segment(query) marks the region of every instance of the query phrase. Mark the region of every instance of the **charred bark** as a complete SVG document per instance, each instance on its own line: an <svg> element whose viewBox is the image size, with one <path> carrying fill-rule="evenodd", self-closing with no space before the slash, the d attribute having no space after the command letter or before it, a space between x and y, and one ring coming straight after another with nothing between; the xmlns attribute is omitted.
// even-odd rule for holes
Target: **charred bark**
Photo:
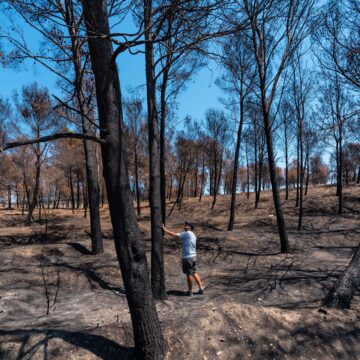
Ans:
<svg viewBox="0 0 360 360"><path fill-rule="evenodd" d="M278 229L280 238L281 252L285 253L289 251L289 246L288 239L282 207L281 202L277 179L276 172L276 167L273 148L271 129L269 114L266 110L267 106L264 102L263 104L263 114L265 134L267 147L269 170L272 188L273 199L276 213Z"/></svg>
<svg viewBox="0 0 360 360"><path fill-rule="evenodd" d="M35 184L31 202L29 202L29 207L27 217L25 222L25 226L29 226L31 223L33 217L33 213L36 207L38 201L38 197L40 185L41 164L40 146L37 143L36 155L37 153L36 166Z"/></svg>
<svg viewBox="0 0 360 360"><path fill-rule="evenodd" d="M151 282L153 294L156 299L166 299L165 279L163 253L163 233L161 229L162 215L163 217L162 207L161 188L160 165L160 142L156 96L156 86L153 41L151 29L152 25L152 0L144 0L144 13L145 41L145 48L146 81L147 89L148 124L149 158L149 167L150 177L149 196L151 223L151 235L152 239L151 256Z"/></svg>
<svg viewBox="0 0 360 360"><path fill-rule="evenodd" d="M360 245L358 245L357 249L347 269L338 279L332 288L323 301L323 305L327 307L341 309L349 309L355 291L360 285Z"/></svg>
<svg viewBox="0 0 360 360"><path fill-rule="evenodd" d="M228 225L228 231L232 231L234 227L235 216L236 202L236 195L238 179L239 160L240 154L240 149L242 133L244 115L243 108L243 98L240 94L241 101L240 106L240 120L237 135L237 139L235 151L234 164L232 177L231 190L230 218Z"/></svg>
<svg viewBox="0 0 360 360"><path fill-rule="evenodd" d="M140 234L131 196L126 160L126 152L123 135L123 121L120 84L112 47L106 1L83 0L84 16L87 30L91 61L96 83L96 91L101 131L101 137L107 141L102 146L102 154L105 180L111 219L113 227L115 246L122 274L132 321L136 351L139 359L164 359L165 345L150 286L145 249ZM95 30L104 36L100 37L93 36Z"/></svg>

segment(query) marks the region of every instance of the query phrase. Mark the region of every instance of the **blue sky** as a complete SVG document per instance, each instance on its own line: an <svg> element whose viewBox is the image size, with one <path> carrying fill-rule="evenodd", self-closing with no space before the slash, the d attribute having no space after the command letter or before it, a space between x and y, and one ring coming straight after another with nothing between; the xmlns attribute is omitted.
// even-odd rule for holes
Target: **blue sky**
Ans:
<svg viewBox="0 0 360 360"><path fill-rule="evenodd" d="M189 115L198 120L202 119L207 108L212 107L222 107L217 98L222 95L220 90L214 83L219 71L218 66L211 64L197 73L187 84L186 89L178 97L178 106L176 112L177 122L181 122L182 119ZM56 84L57 76L39 64L37 64L33 61L26 61L19 69L3 68L0 71L0 97L9 97L13 94L14 90L20 91L23 86L32 82L36 81L42 86L47 86L52 94L59 94ZM118 58L118 65L123 95L126 97L131 89L140 89L140 95L145 96L144 88L145 80L145 63L143 54L133 55L126 53L122 53ZM30 48L37 49L42 39L40 35L26 24L22 23L21 27L25 38ZM125 25L131 28L132 24L127 21Z"/></svg>

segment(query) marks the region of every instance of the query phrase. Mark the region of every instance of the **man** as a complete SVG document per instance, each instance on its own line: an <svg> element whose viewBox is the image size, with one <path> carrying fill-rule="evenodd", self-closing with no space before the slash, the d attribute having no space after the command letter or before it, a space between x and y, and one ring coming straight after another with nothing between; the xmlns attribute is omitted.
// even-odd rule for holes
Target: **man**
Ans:
<svg viewBox="0 0 360 360"><path fill-rule="evenodd" d="M195 280L199 288L198 294L202 295L205 293L202 284L201 280L196 268L196 237L194 233L193 234L194 226L192 223L185 221L184 228L184 232L178 233L168 230L162 223L161 227L165 233L171 236L180 238L182 241L182 268L183 272L187 277L188 289L187 296L192 296L192 279L196 279Z"/></svg>

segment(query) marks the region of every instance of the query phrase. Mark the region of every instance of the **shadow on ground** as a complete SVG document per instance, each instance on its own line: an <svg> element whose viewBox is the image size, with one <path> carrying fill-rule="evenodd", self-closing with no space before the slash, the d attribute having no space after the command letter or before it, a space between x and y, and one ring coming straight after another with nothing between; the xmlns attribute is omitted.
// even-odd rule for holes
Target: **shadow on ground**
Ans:
<svg viewBox="0 0 360 360"><path fill-rule="evenodd" d="M47 329L43 330L34 329L26 330L16 329L18 330L0 330L0 340L6 337L10 337L12 341L16 341L20 345L15 358L18 360L25 359L29 359L33 357L35 353L43 353L43 359L50 359L54 356L61 356L59 347L53 347L51 341L55 339L60 339L74 346L83 348L104 360L118 360L134 359L134 348L122 346L113 341L102 336L81 332L77 332ZM0 349L0 358L9 358L9 351ZM16 355L12 352L11 356ZM35 336L37 340L32 339Z"/></svg>

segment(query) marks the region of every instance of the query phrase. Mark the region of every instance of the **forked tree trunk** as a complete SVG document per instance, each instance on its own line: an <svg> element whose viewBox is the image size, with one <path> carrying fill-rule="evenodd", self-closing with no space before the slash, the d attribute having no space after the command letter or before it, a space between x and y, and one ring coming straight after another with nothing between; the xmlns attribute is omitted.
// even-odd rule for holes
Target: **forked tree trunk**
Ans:
<svg viewBox="0 0 360 360"><path fill-rule="evenodd" d="M331 308L344 309L349 309L355 291L360 285L360 245L358 245L357 249L347 269L337 280L332 288L323 301L323 305Z"/></svg>
<svg viewBox="0 0 360 360"><path fill-rule="evenodd" d="M165 350L165 345L163 336L151 290L145 250L139 230L131 196L126 160L126 148L124 142L122 109L120 84L111 42L106 0L84 0L83 3L85 20L93 71L95 76L97 101L101 132L101 136L106 142L102 147L103 166L110 213L113 229L115 246L121 270L132 320L136 352L139 359L159 360L164 358ZM94 37L94 30L105 36L99 37Z"/></svg>

